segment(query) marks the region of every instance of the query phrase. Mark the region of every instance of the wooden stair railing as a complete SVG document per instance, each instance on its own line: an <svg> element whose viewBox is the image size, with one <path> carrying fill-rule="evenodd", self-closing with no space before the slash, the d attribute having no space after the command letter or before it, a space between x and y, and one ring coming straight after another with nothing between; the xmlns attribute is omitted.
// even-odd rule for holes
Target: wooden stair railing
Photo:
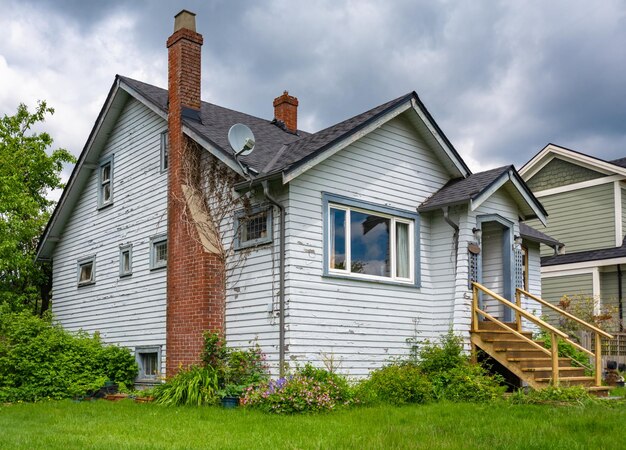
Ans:
<svg viewBox="0 0 626 450"><path fill-rule="evenodd" d="M516 305L521 311L521 299L522 295L531 299L565 317L576 322L591 331L595 334L595 352L592 352L584 347L566 337L565 336L564 340L579 350L593 357L594 359L595 383L596 387L601 385L602 364L602 360L601 337L612 340L614 336L557 307L542 299L522 289L516 288ZM521 317L516 309L516 327L521 331ZM553 346L554 349L554 341Z"/></svg>
<svg viewBox="0 0 626 450"><path fill-rule="evenodd" d="M608 389L602 386L601 350L600 337L612 338L611 335L551 305L547 302L521 289L516 290L516 303L511 302L482 285L474 282L472 286L472 345L477 344L481 347L490 347L489 340L484 341L482 335L489 334L484 324L491 322L499 330L491 333L500 333L500 340L510 340L505 336L510 336L514 341L508 343L520 349L508 349L504 350L508 356L504 359L500 354L503 350L497 350L495 343L491 346L492 355L503 362L524 361L525 368L516 366L520 363L507 366L515 373L536 388L540 388L544 383L549 382L556 386L561 382L559 372L563 372L563 382L588 383L593 383L595 387L587 388L599 392ZM561 313L596 333L596 352L593 353L569 339L569 336L521 307L521 298L522 294ZM559 358L558 349L560 340L567 342L576 348L594 357L596 362L595 366L596 370L595 377L572 376L576 370L583 371L568 366L572 361L568 358ZM510 324L501 321L479 308L478 298L480 292L499 302L503 305L515 311L515 322ZM532 333L522 330L522 317L530 321L550 335L551 347L547 348L531 339ZM538 352L549 357L535 358L515 357L510 354ZM540 360L547 360L544 367L530 368L529 364L540 364ZM481 316L490 322L479 320Z"/></svg>

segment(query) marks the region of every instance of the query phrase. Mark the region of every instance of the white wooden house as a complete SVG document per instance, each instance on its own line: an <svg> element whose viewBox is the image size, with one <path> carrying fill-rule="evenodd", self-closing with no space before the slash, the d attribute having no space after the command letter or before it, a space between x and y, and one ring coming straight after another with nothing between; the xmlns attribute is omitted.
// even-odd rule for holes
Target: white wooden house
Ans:
<svg viewBox="0 0 626 450"><path fill-rule="evenodd" d="M539 245L559 243L520 222L531 218L546 223L546 212L511 165L473 175L414 91L311 135L297 129L297 100L286 93L274 100L275 120L266 120L200 101L200 47L203 39L195 30L195 16L183 10L176 18L175 32L169 39L169 91L118 75L40 243L38 258L53 261L52 309L57 321L70 330L98 331L105 341L129 347L136 353L144 380L198 359L202 329L222 328L232 346L248 346L255 338L267 354L274 373L284 364L333 358L345 372L358 376L407 351L406 338L435 338L451 329L469 337L472 295L470 280L478 281L510 300L517 286L541 295ZM179 204L186 144L198 144L202 158L212 157L237 176L236 190L241 194L253 191L253 215L238 216L226 221L236 235L233 245L248 249L245 262L228 275L223 286L214 273L222 262L180 222L191 204ZM237 158L226 137L231 126L239 122L249 127L255 135L254 152ZM512 320L507 308L488 304L487 310L501 319ZM237 249L228 258L238 258ZM537 311L537 305L523 305Z"/></svg>

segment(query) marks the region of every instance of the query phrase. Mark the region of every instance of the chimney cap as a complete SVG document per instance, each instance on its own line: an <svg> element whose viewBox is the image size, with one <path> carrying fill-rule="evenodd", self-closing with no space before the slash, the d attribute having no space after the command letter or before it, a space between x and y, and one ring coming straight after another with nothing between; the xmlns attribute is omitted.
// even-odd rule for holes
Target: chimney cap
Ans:
<svg viewBox="0 0 626 450"><path fill-rule="evenodd" d="M195 18L196 14L187 10L183 9L179 13L175 15L174 32L184 28L196 32L196 25Z"/></svg>

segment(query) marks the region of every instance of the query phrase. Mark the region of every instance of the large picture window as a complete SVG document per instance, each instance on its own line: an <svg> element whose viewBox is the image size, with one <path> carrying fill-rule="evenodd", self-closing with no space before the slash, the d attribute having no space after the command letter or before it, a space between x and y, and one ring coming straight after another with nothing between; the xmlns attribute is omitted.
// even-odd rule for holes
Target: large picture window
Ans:
<svg viewBox="0 0 626 450"><path fill-rule="evenodd" d="M326 250L325 271L327 275L343 275L357 278L417 284L416 229L418 225L418 218L417 214L371 204L352 199L324 194L324 205L327 219L326 226L327 246Z"/></svg>

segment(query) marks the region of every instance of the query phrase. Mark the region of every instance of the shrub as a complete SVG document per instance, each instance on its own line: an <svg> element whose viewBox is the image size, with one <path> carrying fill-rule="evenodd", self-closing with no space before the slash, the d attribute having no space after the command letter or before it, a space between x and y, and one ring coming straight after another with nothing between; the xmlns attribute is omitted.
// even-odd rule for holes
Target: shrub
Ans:
<svg viewBox="0 0 626 450"><path fill-rule="evenodd" d="M304 367L297 369L296 374L306 377L326 386L330 395L338 404L352 401L354 395L353 390L345 377L337 373L321 368L317 368L308 362Z"/></svg>
<svg viewBox="0 0 626 450"><path fill-rule="evenodd" d="M156 386L153 390L156 403L162 404L168 406L180 406L185 405L194 406L211 405L216 403L217 399L218 379L216 370L209 366L205 367L197 366L191 366L185 369L182 369L173 377L163 384Z"/></svg>
<svg viewBox="0 0 626 450"><path fill-rule="evenodd" d="M52 323L50 316L43 318L36 317L27 312L15 313L4 307L0 307L0 401L33 401L44 398L52 398L57 399L84 395L99 388L108 380L119 383L132 384L137 374L137 365L129 350L113 346L104 346L97 334L91 336L85 332L71 333Z"/></svg>
<svg viewBox="0 0 626 450"><path fill-rule="evenodd" d="M515 404L582 404L595 401L595 398L590 395L585 388L581 386L563 387L558 387L551 386L540 390L531 390L526 393L522 390L518 390L510 397L510 401Z"/></svg>
<svg viewBox="0 0 626 450"><path fill-rule="evenodd" d="M369 378L359 384L356 395L359 400L364 403L383 402L399 405L409 403L424 403L432 399L433 387L431 383L421 371L418 367L412 364L392 364L372 372Z"/></svg>
<svg viewBox="0 0 626 450"><path fill-rule="evenodd" d="M426 340L417 350L417 363L421 371L426 375L431 375L443 373L452 369L466 365L469 361L468 356L463 353L462 339L451 331L441 336L437 342L433 342Z"/></svg>
<svg viewBox="0 0 626 450"><path fill-rule="evenodd" d="M467 364L452 369L439 375L433 380L435 396L439 399L443 399L455 402L485 402L502 398L506 388L503 384L504 380L501 375L489 375L485 369L479 365L475 364Z"/></svg>
<svg viewBox="0 0 626 450"><path fill-rule="evenodd" d="M241 401L242 406L263 410L267 412L279 414L287 414L330 411L341 405L334 396L338 389L333 380L321 381L301 374L297 374L289 377L262 383L255 387L248 387Z"/></svg>
<svg viewBox="0 0 626 450"><path fill-rule="evenodd" d="M590 366L590 361L589 356L572 345L559 339L558 348L558 357L568 357L575 361L580 366L589 370ZM550 334L543 330L541 330L537 335L537 340L541 341L547 349L551 349L552 343Z"/></svg>

